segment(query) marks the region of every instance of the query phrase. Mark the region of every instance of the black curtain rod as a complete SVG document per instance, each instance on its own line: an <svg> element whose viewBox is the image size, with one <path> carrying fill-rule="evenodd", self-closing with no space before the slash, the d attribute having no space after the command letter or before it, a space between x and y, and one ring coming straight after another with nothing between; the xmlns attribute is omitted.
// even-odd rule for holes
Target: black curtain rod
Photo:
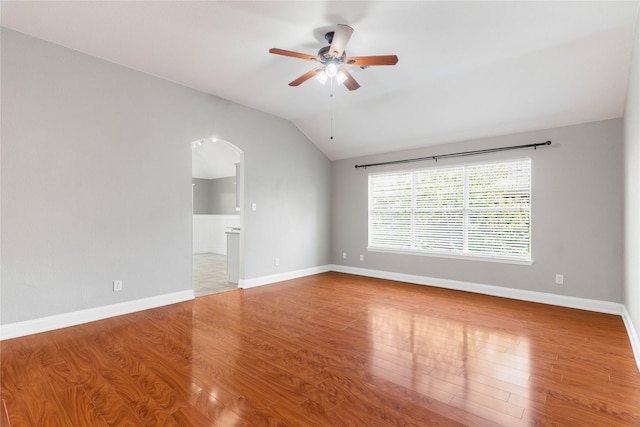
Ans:
<svg viewBox="0 0 640 427"><path fill-rule="evenodd" d="M545 141L547 142L520 145L494 148L470 151L454 153L439 155L416 158L390 161L359 165L355 165L355 168L365 168L374 166L378 166L413 162L427 160L435 160L437 163L437 159L446 158L468 156L495 152L512 150L530 148L536 149L540 146L547 146L551 145L551 141Z"/></svg>

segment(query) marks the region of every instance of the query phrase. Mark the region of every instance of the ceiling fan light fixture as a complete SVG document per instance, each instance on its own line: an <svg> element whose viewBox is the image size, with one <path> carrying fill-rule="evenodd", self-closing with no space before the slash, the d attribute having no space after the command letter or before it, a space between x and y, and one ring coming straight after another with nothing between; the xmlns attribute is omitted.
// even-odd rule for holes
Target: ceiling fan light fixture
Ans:
<svg viewBox="0 0 640 427"><path fill-rule="evenodd" d="M347 77L343 71L338 71L335 77L337 82L339 85L343 83L347 80Z"/></svg>
<svg viewBox="0 0 640 427"><path fill-rule="evenodd" d="M327 82L328 78L327 74L324 70L317 73L316 78L319 82L323 85Z"/></svg>
<svg viewBox="0 0 640 427"><path fill-rule="evenodd" d="M325 71L328 77L332 77L331 78L336 76L338 72L338 66L336 63L332 62L331 62L327 64L325 68Z"/></svg>

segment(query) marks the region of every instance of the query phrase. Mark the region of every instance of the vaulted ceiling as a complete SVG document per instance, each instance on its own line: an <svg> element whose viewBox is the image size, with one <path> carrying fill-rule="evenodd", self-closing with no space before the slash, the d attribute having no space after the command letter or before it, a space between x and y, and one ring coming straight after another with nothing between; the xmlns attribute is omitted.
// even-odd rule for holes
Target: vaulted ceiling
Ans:
<svg viewBox="0 0 640 427"><path fill-rule="evenodd" d="M332 160L482 137L619 117L623 116L633 36L638 15L638 2L540 2L300 1L294 2L266 1L58 2L2 1L1 8L3 26L291 120L300 130ZM273 47L313 54L326 44L323 33L340 22L356 29L346 48L349 56L396 54L400 58L397 65L353 70L353 75L362 88L351 92L340 86L320 85L314 78L295 88L287 84L315 66L312 62L267 53Z"/></svg>

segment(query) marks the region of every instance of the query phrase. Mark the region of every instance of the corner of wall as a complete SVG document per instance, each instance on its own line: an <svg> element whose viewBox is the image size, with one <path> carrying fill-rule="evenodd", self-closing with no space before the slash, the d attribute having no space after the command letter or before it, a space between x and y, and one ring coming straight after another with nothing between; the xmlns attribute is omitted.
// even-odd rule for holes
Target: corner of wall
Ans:
<svg viewBox="0 0 640 427"><path fill-rule="evenodd" d="M625 219L624 224L625 230L624 269L625 273L623 302L624 306L623 318L631 341L637 365L640 371L640 267L636 261L640 253L640 219L638 215L640 211L640 171L640 125L638 119L640 115L640 10L636 20L636 25L632 50L624 117L624 141Z"/></svg>
<svg viewBox="0 0 640 427"><path fill-rule="evenodd" d="M636 362L639 372L640 370L640 336L634 326L627 308L623 305L622 310L623 308L622 318L626 328L628 336L629 336L632 349Z"/></svg>

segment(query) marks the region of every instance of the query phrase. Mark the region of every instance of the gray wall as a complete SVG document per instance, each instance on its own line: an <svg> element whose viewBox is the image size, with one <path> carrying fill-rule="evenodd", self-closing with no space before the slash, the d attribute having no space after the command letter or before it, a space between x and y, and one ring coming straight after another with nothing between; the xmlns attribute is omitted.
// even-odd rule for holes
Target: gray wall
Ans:
<svg viewBox="0 0 640 427"><path fill-rule="evenodd" d="M335 264L542 292L615 302L623 302L623 156L622 119L586 124L477 140L390 154L349 159L333 162L333 228L332 257ZM530 266L422 256L367 252L367 173L398 168L432 166L434 162L426 162L355 170L355 164L417 157L495 147L541 142L552 139L553 145L536 150L503 152L473 157L439 160L438 165L485 161L496 159L530 157L532 161L532 257L535 263ZM564 274L564 285L555 285L555 273ZM347 252L348 259L342 260L342 252ZM358 254L364 254L364 262L359 261Z"/></svg>
<svg viewBox="0 0 640 427"><path fill-rule="evenodd" d="M211 210L212 188L210 179L192 178L193 190L193 214L212 214Z"/></svg>
<svg viewBox="0 0 640 427"><path fill-rule="evenodd" d="M244 212L245 261L243 278L251 279L330 263L330 161L288 121L3 28L1 40L1 111L2 115L1 180L2 325L16 322L186 290L191 288L191 142L214 135L236 145L244 152L245 206L256 203L257 210ZM123 279L124 291L112 293L112 280ZM280 257L280 266L274 267L273 258Z"/></svg>
<svg viewBox="0 0 640 427"><path fill-rule="evenodd" d="M210 180L211 182L211 193L212 195L210 203L210 212L214 214L236 214L240 213L236 209L236 177L227 177L225 178L219 178Z"/></svg>
<svg viewBox="0 0 640 427"><path fill-rule="evenodd" d="M640 24L637 25L635 35L625 111L624 126L625 156L625 271L624 302L637 334L640 334ZM640 349L636 349L636 357L639 356ZM640 335L638 335L635 340L640 343Z"/></svg>
<svg viewBox="0 0 640 427"><path fill-rule="evenodd" d="M224 178L209 179L193 178L192 182L194 185L193 214L200 214L236 215L240 213L236 209L236 177L226 177Z"/></svg>

